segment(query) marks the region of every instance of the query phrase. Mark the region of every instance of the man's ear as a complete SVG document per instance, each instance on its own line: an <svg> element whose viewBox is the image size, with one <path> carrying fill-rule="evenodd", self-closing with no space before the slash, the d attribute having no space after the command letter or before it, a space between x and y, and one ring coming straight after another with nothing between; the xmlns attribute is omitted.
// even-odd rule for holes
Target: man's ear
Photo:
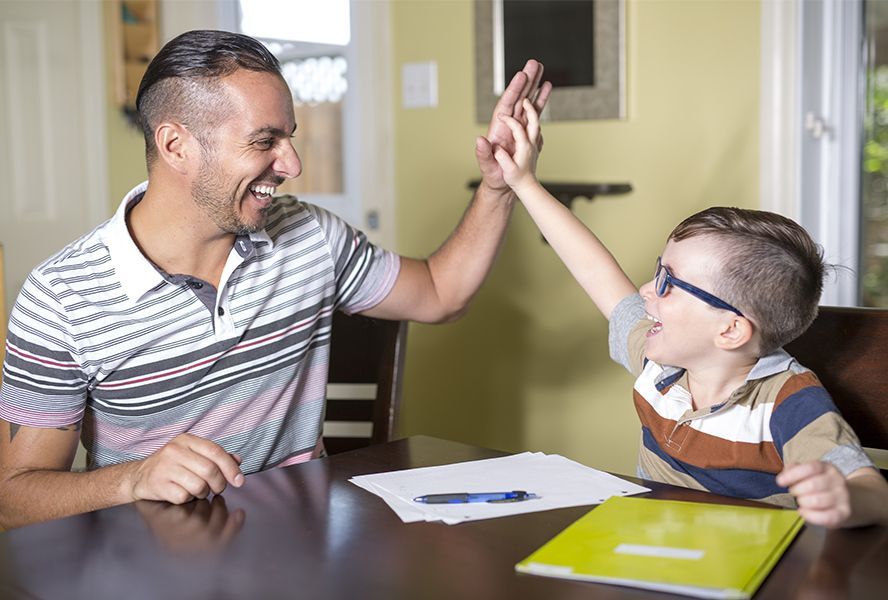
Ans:
<svg viewBox="0 0 888 600"><path fill-rule="evenodd" d="M733 350L738 349L750 342L754 338L755 330L753 324L748 318L737 315L733 315L730 319L724 321L715 341L717 347L724 350Z"/></svg>
<svg viewBox="0 0 888 600"><path fill-rule="evenodd" d="M173 170L183 175L189 172L191 163L197 154L195 146L197 141L194 137L182 124L174 122L163 122L155 129L154 138L159 158Z"/></svg>

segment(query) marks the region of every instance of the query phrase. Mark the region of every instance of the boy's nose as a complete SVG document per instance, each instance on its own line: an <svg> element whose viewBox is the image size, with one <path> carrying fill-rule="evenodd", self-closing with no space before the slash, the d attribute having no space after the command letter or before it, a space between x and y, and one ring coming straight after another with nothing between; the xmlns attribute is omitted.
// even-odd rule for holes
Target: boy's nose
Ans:
<svg viewBox="0 0 888 600"><path fill-rule="evenodd" d="M654 289L653 280L652 280L642 285L639 289L639 292L644 300L649 300L655 296Z"/></svg>

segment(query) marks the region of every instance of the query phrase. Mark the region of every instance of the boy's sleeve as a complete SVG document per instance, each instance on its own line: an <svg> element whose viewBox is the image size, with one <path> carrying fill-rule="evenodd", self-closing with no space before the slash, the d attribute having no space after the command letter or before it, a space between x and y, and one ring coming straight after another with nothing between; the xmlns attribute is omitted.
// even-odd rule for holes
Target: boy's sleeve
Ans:
<svg viewBox="0 0 888 600"><path fill-rule="evenodd" d="M319 207L305 204L309 211L313 213L321 227L327 240L334 265L337 290L335 307L349 314L358 313L369 309L381 302L389 293L393 287L400 270L400 258L397 254L380 248L369 242L365 234L347 223L337 216Z"/></svg>
<svg viewBox="0 0 888 600"><path fill-rule="evenodd" d="M831 397L813 372L807 371L790 378L783 386L777 397L770 423L770 427L776 449L786 465L818 460L831 463L845 476L861 468L875 466L863 450L855 433L840 414Z"/></svg>
<svg viewBox="0 0 888 600"><path fill-rule="evenodd" d="M632 294L619 302L612 312L609 323L609 346L611 358L636 376L640 374L644 366L644 334L651 324L646 317L643 300L639 294Z"/></svg>

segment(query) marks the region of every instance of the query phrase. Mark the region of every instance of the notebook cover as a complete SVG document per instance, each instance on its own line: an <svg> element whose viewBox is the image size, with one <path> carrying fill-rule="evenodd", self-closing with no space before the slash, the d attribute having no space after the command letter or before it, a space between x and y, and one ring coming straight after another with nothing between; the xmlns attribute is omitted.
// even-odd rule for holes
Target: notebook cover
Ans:
<svg viewBox="0 0 888 600"><path fill-rule="evenodd" d="M613 497L586 514L516 566L517 571L539 575L623 585L710 598L749 598L756 591L804 524L797 512L790 510L623 497Z"/></svg>

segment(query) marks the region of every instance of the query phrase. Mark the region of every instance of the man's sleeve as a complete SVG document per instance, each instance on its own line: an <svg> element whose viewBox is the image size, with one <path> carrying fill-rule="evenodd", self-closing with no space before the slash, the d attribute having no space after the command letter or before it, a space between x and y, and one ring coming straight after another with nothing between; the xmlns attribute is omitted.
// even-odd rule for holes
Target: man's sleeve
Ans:
<svg viewBox="0 0 888 600"><path fill-rule="evenodd" d="M644 333L652 324L646 319L643 300L639 294L632 294L619 302L612 312L609 323L609 346L611 358L636 376L640 374L644 366Z"/></svg>
<svg viewBox="0 0 888 600"><path fill-rule="evenodd" d="M365 311L375 306L387 296L393 287L400 269L400 258L397 254L380 248L370 243L365 234L330 212L312 205L305 205L317 219L327 239L334 264L337 292L334 307L349 314Z"/></svg>
<svg viewBox="0 0 888 600"><path fill-rule="evenodd" d="M3 368L3 380L0 389L0 417L15 424L46 428L67 426L82 421L86 402L88 382L79 362L75 357L77 353L68 318L56 294L35 270L25 284L11 312L6 343L6 353Z"/></svg>
<svg viewBox="0 0 888 600"><path fill-rule="evenodd" d="M812 372L806 371L790 378L783 386L777 397L770 423L770 427L775 446L785 464L800 463L818 460L831 463L846 476L859 468L875 466L861 447L857 436L838 411L829 394Z"/></svg>

